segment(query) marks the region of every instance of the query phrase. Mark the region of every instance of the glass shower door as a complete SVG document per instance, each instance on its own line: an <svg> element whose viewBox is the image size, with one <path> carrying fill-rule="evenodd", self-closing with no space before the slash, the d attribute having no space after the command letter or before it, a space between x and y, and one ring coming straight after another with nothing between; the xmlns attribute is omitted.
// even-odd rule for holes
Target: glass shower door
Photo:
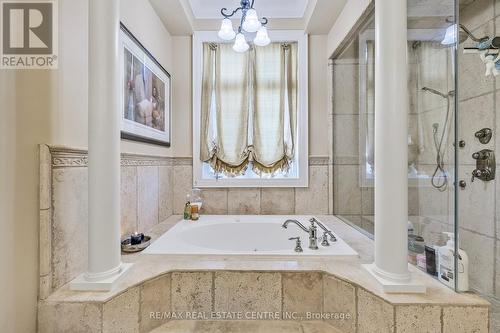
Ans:
<svg viewBox="0 0 500 333"><path fill-rule="evenodd" d="M443 42L447 36L448 27L453 26L455 19L455 5L453 1L444 3L415 1L409 0L408 5L408 41L406 50L408 57L408 105L401 110L408 112L408 258L409 262L451 288L455 288L456 275L453 255L455 251L453 247L447 263L443 260L439 263L439 252L448 245L453 245L456 231L456 214L455 210L457 197L455 192L456 158L455 150L456 130L456 48L453 43ZM333 121L334 213L359 230L372 236L374 232L374 179L376 172L374 161L374 114L375 85L374 81L375 47L374 12L365 15L355 34L333 58Z"/></svg>

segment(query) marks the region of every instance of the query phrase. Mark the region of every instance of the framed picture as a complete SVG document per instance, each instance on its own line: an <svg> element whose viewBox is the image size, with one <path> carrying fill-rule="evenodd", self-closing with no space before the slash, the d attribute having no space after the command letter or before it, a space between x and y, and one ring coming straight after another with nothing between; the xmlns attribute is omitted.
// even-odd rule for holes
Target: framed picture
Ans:
<svg viewBox="0 0 500 333"><path fill-rule="evenodd" d="M161 145L170 147L171 127L171 76L151 54L131 33L121 22L120 27L120 69L121 99L120 107L121 119L121 137L125 139Z"/></svg>

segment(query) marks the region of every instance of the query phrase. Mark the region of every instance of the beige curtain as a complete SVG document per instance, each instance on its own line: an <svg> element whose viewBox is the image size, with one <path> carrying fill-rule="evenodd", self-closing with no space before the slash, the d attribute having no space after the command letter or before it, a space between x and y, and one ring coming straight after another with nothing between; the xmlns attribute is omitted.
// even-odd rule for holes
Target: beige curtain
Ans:
<svg viewBox="0 0 500 333"><path fill-rule="evenodd" d="M294 141L296 105L296 92L297 88L296 77L296 52L297 44L288 44L274 43L264 48L255 49L254 64L254 93L254 121L253 134L254 156L254 170L258 173L272 173L279 170L287 170L294 155Z"/></svg>
<svg viewBox="0 0 500 333"><path fill-rule="evenodd" d="M288 170L294 156L297 98L297 44L273 43L266 47L254 48L245 53L235 53L230 44L204 44L204 52L202 96L201 160L210 164L215 171L231 176L243 174L251 161L254 172L268 174Z"/></svg>

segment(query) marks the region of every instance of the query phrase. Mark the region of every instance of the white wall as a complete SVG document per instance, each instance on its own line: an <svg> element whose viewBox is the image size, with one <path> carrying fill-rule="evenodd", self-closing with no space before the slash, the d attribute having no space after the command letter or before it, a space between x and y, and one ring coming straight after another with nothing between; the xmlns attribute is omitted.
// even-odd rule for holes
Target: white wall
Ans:
<svg viewBox="0 0 500 333"><path fill-rule="evenodd" d="M172 115L173 125L173 136L172 140L173 144L174 156L179 157L192 157L192 63L192 38L187 36L177 36L173 38L173 62L175 65L171 71L175 81L173 91L173 110Z"/></svg>
<svg viewBox="0 0 500 333"><path fill-rule="evenodd" d="M88 68L88 0L59 0L59 69L54 71L26 70L22 71L0 70L0 223L2 234L0 245L0 284L3 288L0 300L0 314L1 332L36 332L36 315L38 280L38 226L39 222L38 187L38 144L44 143L87 148ZM175 75L185 75L182 71L172 72L172 38L155 13L148 0L121 0L121 19L143 44L173 76L174 91L178 90ZM123 142L121 151L166 156L172 155L174 149L138 143ZM186 96L186 101L174 100L175 105L190 105L190 96ZM177 137L174 129L173 138Z"/></svg>
<svg viewBox="0 0 500 333"><path fill-rule="evenodd" d="M54 132L52 143L86 148L87 144L88 71L88 0L60 0L60 66L58 72L58 108L53 110ZM121 0L120 19L135 36L156 58L172 75L172 38L147 0ZM173 149L152 145L127 141L122 141L122 151L125 152L167 156L171 156ZM175 77L173 79L175 85Z"/></svg>
<svg viewBox="0 0 500 333"><path fill-rule="evenodd" d="M52 77L56 72L28 70L22 71L0 70L0 146L0 222L2 237L0 243L0 286L2 286L2 294L0 298L0 322L2 332L34 332L36 327L36 316L38 277L38 170L37 143L51 141L51 125L50 110L56 107L52 95L55 88Z"/></svg>
<svg viewBox="0 0 500 333"><path fill-rule="evenodd" d="M310 156L327 156L330 150L329 144L331 140L328 137L328 117L331 107L328 98L328 81L329 75L328 60L326 56L326 49L327 35L310 35L309 38L309 152Z"/></svg>
<svg viewBox="0 0 500 333"><path fill-rule="evenodd" d="M332 27L328 35L327 46L326 52L328 59L334 53L337 48L342 42L363 14L369 7L373 0L348 0L343 9L341 13Z"/></svg>

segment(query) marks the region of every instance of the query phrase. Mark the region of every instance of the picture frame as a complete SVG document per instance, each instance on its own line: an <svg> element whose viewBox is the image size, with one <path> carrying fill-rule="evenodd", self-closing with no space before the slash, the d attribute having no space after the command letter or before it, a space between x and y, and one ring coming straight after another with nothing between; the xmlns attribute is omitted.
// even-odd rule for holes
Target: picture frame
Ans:
<svg viewBox="0 0 500 333"><path fill-rule="evenodd" d="M147 143L170 147L171 143L171 105L172 83L171 75L126 27L123 23L120 23L119 39L120 95L121 135L122 139Z"/></svg>

